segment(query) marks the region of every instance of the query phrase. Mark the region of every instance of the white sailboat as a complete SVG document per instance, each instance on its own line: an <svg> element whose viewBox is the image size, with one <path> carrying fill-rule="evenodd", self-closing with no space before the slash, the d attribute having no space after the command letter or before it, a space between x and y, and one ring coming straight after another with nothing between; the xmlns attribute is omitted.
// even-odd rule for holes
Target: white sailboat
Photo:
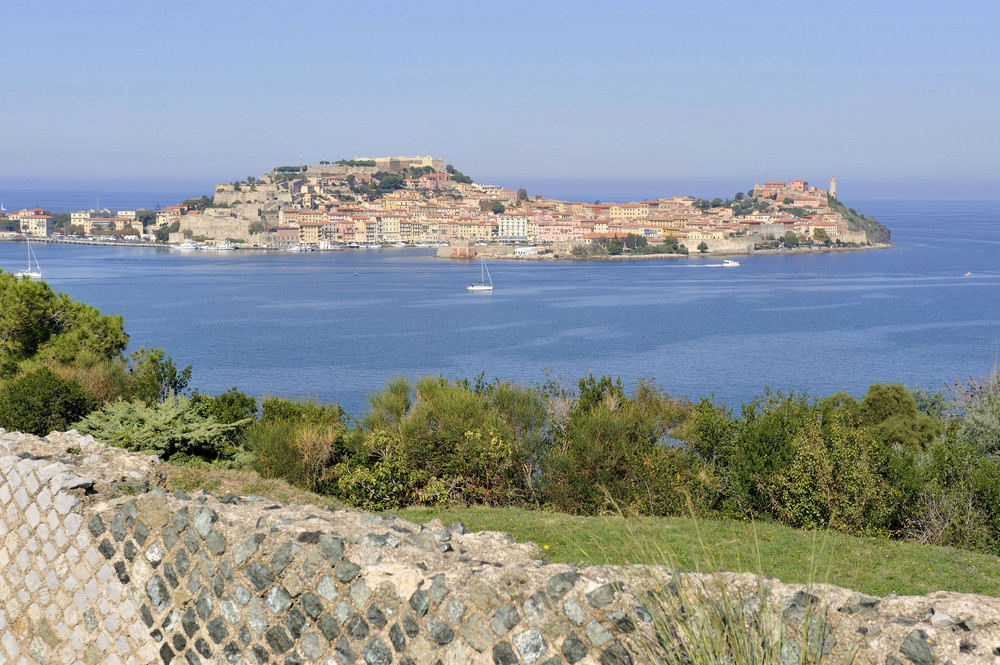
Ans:
<svg viewBox="0 0 1000 665"><path fill-rule="evenodd" d="M481 263L482 268L481 273L481 281L469 283L466 290L476 292L492 292L493 288L492 281L484 260Z"/></svg>
<svg viewBox="0 0 1000 665"><path fill-rule="evenodd" d="M38 262L31 248L29 239L26 236L25 240L28 252L27 270L17 271L13 274L17 277L29 277L35 279L40 279L42 276Z"/></svg>

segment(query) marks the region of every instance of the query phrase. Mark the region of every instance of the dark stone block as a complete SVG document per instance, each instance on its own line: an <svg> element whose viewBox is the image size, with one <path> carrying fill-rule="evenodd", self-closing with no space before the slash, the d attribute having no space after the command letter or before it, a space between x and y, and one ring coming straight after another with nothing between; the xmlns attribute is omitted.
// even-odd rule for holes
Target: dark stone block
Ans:
<svg viewBox="0 0 1000 665"><path fill-rule="evenodd" d="M250 644L252 639L252 635L249 629L245 626L241 626L237 634L237 638L244 647Z"/></svg>
<svg viewBox="0 0 1000 665"><path fill-rule="evenodd" d="M901 645L899 651L915 665L933 665L936 661L927 633L919 629L915 629L908 634Z"/></svg>
<svg viewBox="0 0 1000 665"><path fill-rule="evenodd" d="M289 650L294 646L292 641L280 626L276 626L268 629L265 633L265 638L268 644L276 654L280 654Z"/></svg>
<svg viewBox="0 0 1000 665"><path fill-rule="evenodd" d="M296 540L301 543L312 544L318 544L321 532L317 531L312 531L310 532L304 532L299 534Z"/></svg>
<svg viewBox="0 0 1000 665"><path fill-rule="evenodd" d="M112 519L110 529L111 534L116 541L121 542L127 537L128 533L125 527L122 517L120 513L116 513Z"/></svg>
<svg viewBox="0 0 1000 665"><path fill-rule="evenodd" d="M178 632L173 634L172 642L174 649L179 653L186 649L187 645L187 639L182 633Z"/></svg>
<svg viewBox="0 0 1000 665"><path fill-rule="evenodd" d="M220 556L226 551L227 543L225 537L215 530L211 530L205 538L205 544L208 550L215 556Z"/></svg>
<svg viewBox="0 0 1000 665"><path fill-rule="evenodd" d="M307 625L307 621L305 615L296 608L294 608L289 612L285 623L293 639L298 640L303 634Z"/></svg>
<svg viewBox="0 0 1000 665"><path fill-rule="evenodd" d="M168 552L174 548L180 538L176 531L172 527L167 526L162 535L162 541L166 552Z"/></svg>
<svg viewBox="0 0 1000 665"><path fill-rule="evenodd" d="M264 665L269 662L270 658L267 652L263 647L259 646L254 646L251 650L251 654L255 661L260 665Z"/></svg>
<svg viewBox="0 0 1000 665"><path fill-rule="evenodd" d="M432 638L437 644L442 646L451 643L454 638L454 634L451 628L445 622L435 619L430 619L427 623L427 628L428 632Z"/></svg>
<svg viewBox="0 0 1000 665"><path fill-rule="evenodd" d="M409 604L419 618L423 617L428 611L430 604L430 600L428 594L423 589L418 589L413 593L409 599Z"/></svg>
<svg viewBox="0 0 1000 665"><path fill-rule="evenodd" d="M579 578L579 574L574 572L564 572L553 576L546 582L546 589L552 600L557 602L571 590Z"/></svg>
<svg viewBox="0 0 1000 665"><path fill-rule="evenodd" d="M212 653L209 643L204 639L199 637L194 644L195 649L202 657L206 658L210 658Z"/></svg>
<svg viewBox="0 0 1000 665"><path fill-rule="evenodd" d="M492 654L495 665L519 665L519 661L511 645L506 642L501 642L494 647Z"/></svg>
<svg viewBox="0 0 1000 665"><path fill-rule="evenodd" d="M587 594L587 598L591 605L600 608L607 606L614 601L616 587L612 584L608 583L601 586Z"/></svg>
<svg viewBox="0 0 1000 665"><path fill-rule="evenodd" d="M436 605L440 603L447 594L449 590L446 583L444 574L439 574L434 577L431 585L428 591L428 595L432 603Z"/></svg>
<svg viewBox="0 0 1000 665"><path fill-rule="evenodd" d="M601 665L633 665L633 661L630 655L624 647L620 644L615 643L603 652L600 658Z"/></svg>
<svg viewBox="0 0 1000 665"><path fill-rule="evenodd" d="M503 636L520 622L520 618L515 608L509 604L504 604L495 614L488 623L496 635Z"/></svg>
<svg viewBox="0 0 1000 665"><path fill-rule="evenodd" d="M164 665L170 665L170 664L175 656L175 654L168 644L164 643L160 648L159 653Z"/></svg>
<svg viewBox="0 0 1000 665"><path fill-rule="evenodd" d="M197 655L194 651L189 649L184 655L186 662L190 665L201 665L201 661Z"/></svg>
<svg viewBox="0 0 1000 665"><path fill-rule="evenodd" d="M113 546L109 540L105 538L101 542L98 547L98 550L102 556L103 556L107 559L111 559L115 555L115 550Z"/></svg>
<svg viewBox="0 0 1000 665"><path fill-rule="evenodd" d="M336 579L342 583L346 584L356 578L360 572L360 567L349 560L345 560L338 565L333 573Z"/></svg>
<svg viewBox="0 0 1000 665"><path fill-rule="evenodd" d="M181 621L182 628L188 637L191 637L199 630L200 624L194 609L189 607L186 611Z"/></svg>
<svg viewBox="0 0 1000 665"><path fill-rule="evenodd" d="M271 558L271 566L277 576L294 560L294 544L291 542L285 542L277 548Z"/></svg>
<svg viewBox="0 0 1000 665"><path fill-rule="evenodd" d="M217 598L221 598L225 592L225 584L223 580L220 575L215 575L210 581L210 586L213 593Z"/></svg>
<svg viewBox="0 0 1000 665"><path fill-rule="evenodd" d="M632 633L635 629L635 625L631 618L623 612L615 611L611 612L608 612L605 616L618 630L624 633Z"/></svg>
<svg viewBox="0 0 1000 665"><path fill-rule="evenodd" d="M364 639L370 634L369 626L359 614L354 614L345 624L345 630L350 637L357 639Z"/></svg>
<svg viewBox="0 0 1000 665"><path fill-rule="evenodd" d="M335 651L338 658L344 665L349 665L357 660L357 656L351 648L350 644L346 638L341 638L337 643L335 647Z"/></svg>
<svg viewBox="0 0 1000 665"><path fill-rule="evenodd" d="M318 541L321 549L331 566L335 565L343 558L344 550L344 544L342 539L323 534L319 537Z"/></svg>
<svg viewBox="0 0 1000 665"><path fill-rule="evenodd" d="M184 549L180 549L176 555L174 563L180 576L185 576L190 568L190 559L187 553Z"/></svg>
<svg viewBox="0 0 1000 665"><path fill-rule="evenodd" d="M133 536L136 542L138 542L140 546L145 544L149 536L149 530L143 522L137 521L133 532Z"/></svg>
<svg viewBox="0 0 1000 665"><path fill-rule="evenodd" d="M301 656L297 652L293 652L285 658L284 665L303 665L304 662Z"/></svg>
<svg viewBox="0 0 1000 665"><path fill-rule="evenodd" d="M410 639L414 638L419 632L419 625L415 619L407 614L402 616L401 622L403 630Z"/></svg>
<svg viewBox="0 0 1000 665"><path fill-rule="evenodd" d="M161 572L164 578L171 588L175 589L179 586L179 581L171 564L168 563L164 564Z"/></svg>
<svg viewBox="0 0 1000 665"><path fill-rule="evenodd" d="M217 644L220 644L229 634L224 622L222 618L217 617L207 623L206 628L210 638Z"/></svg>
<svg viewBox="0 0 1000 665"><path fill-rule="evenodd" d="M179 510L172 513L171 518L171 523L174 529L179 533L183 531L189 522L189 513L187 507L184 507Z"/></svg>
<svg viewBox="0 0 1000 665"><path fill-rule="evenodd" d="M368 609L366 613L366 617L371 624L375 626L375 628L379 630L383 628L387 625L387 620L384 614L378 606L379 605L373 603Z"/></svg>
<svg viewBox="0 0 1000 665"><path fill-rule="evenodd" d="M230 557L226 556L221 558L218 564L218 570L225 581L232 582L233 580L233 566Z"/></svg>
<svg viewBox="0 0 1000 665"><path fill-rule="evenodd" d="M383 641L376 637L363 648L361 655L365 662L369 665L391 665L392 661L392 654L389 648Z"/></svg>
<svg viewBox="0 0 1000 665"><path fill-rule="evenodd" d="M172 602L169 592L161 577L155 576L146 583L146 591L152 606L155 611L160 612L164 611Z"/></svg>
<svg viewBox="0 0 1000 665"><path fill-rule="evenodd" d="M261 591L270 585L274 582L274 576L270 569L263 565L257 562L251 562L242 571L256 591Z"/></svg>
<svg viewBox="0 0 1000 665"><path fill-rule="evenodd" d="M130 577L127 571L127 569L124 563L120 561L114 563L114 567L115 573L117 577L122 584L128 584L130 581Z"/></svg>
<svg viewBox="0 0 1000 665"><path fill-rule="evenodd" d="M561 650L568 663L572 665L584 658L587 654L587 648L578 638L575 633L567 637L563 642Z"/></svg>
<svg viewBox="0 0 1000 665"><path fill-rule="evenodd" d="M105 530L105 526L100 517L95 515L88 523L88 528L92 536L96 538L102 534Z"/></svg>
<svg viewBox="0 0 1000 665"><path fill-rule="evenodd" d="M310 592L306 592L301 598L300 602L301 606L307 615L314 621L323 613L323 606L322 602L317 596Z"/></svg>
<svg viewBox="0 0 1000 665"><path fill-rule="evenodd" d="M401 653L405 650L406 642L403 633L398 624L393 624L389 631L389 638L396 652Z"/></svg>
<svg viewBox="0 0 1000 665"><path fill-rule="evenodd" d="M195 600L195 608L198 615L202 620L207 620L211 615L213 608L213 604L211 596L206 589L202 591Z"/></svg>
<svg viewBox="0 0 1000 665"><path fill-rule="evenodd" d="M150 629L153 625L154 621L151 613L147 605L143 604L139 611L139 615L144 624Z"/></svg>
<svg viewBox="0 0 1000 665"><path fill-rule="evenodd" d="M798 591L782 603L782 613L785 619L796 621L802 621L805 617L808 608L814 608L818 606L819 600L817 596L800 591Z"/></svg>
<svg viewBox="0 0 1000 665"><path fill-rule="evenodd" d="M230 664L234 665L241 659L242 651L239 646L231 642L223 649L223 655Z"/></svg>
<svg viewBox="0 0 1000 665"><path fill-rule="evenodd" d="M161 630L157 629L153 629L150 633L150 636L157 642L161 642L163 638L163 634Z"/></svg>
<svg viewBox="0 0 1000 665"><path fill-rule="evenodd" d="M972 642L962 639L959 644L961 653L972 654L978 647L978 645Z"/></svg>
<svg viewBox="0 0 1000 665"><path fill-rule="evenodd" d="M126 559L132 561L138 552L138 550L133 542L130 540L125 543L123 549L123 553Z"/></svg>
<svg viewBox="0 0 1000 665"><path fill-rule="evenodd" d="M317 626L326 639L331 642L335 639L340 636L340 631L336 621L331 615L323 615L317 622Z"/></svg>
<svg viewBox="0 0 1000 665"><path fill-rule="evenodd" d="M185 545L190 553L194 554L198 552L201 546L201 541L196 531L190 529L184 532L183 539Z"/></svg>
<svg viewBox="0 0 1000 665"><path fill-rule="evenodd" d="M241 503L240 497L231 493L227 494L219 499L220 503L233 505L237 505Z"/></svg>

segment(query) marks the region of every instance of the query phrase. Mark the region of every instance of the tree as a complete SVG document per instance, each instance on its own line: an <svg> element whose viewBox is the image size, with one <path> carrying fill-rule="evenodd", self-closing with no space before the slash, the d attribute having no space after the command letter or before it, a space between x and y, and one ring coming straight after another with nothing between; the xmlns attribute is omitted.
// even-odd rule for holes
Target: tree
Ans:
<svg viewBox="0 0 1000 665"><path fill-rule="evenodd" d="M706 242L702 241L698 244L697 248L700 253L706 253L708 250L708 246Z"/></svg>
<svg viewBox="0 0 1000 665"><path fill-rule="evenodd" d="M813 236L816 241L823 244L828 247L831 245L831 239L828 234L826 230L821 228L816 228L818 229L814 229Z"/></svg>
<svg viewBox="0 0 1000 665"><path fill-rule="evenodd" d="M517 199L518 203L521 203L527 201L529 197L525 188L519 188L517 194Z"/></svg>
<svg viewBox="0 0 1000 665"><path fill-rule="evenodd" d="M0 377L13 375L21 362L30 359L37 359L45 363L61 364L74 362L83 355L105 359L120 358L128 339L123 330L123 317L101 315L97 309L71 299L68 295L55 293L46 283L20 279L3 272L0 276Z"/></svg>
<svg viewBox="0 0 1000 665"><path fill-rule="evenodd" d="M789 247L798 247L800 242L798 236L793 232L789 231L783 238L785 245Z"/></svg>
<svg viewBox="0 0 1000 665"><path fill-rule="evenodd" d="M792 198L788 197L784 197L782 201L783 206L784 205L790 205L794 202Z"/></svg>

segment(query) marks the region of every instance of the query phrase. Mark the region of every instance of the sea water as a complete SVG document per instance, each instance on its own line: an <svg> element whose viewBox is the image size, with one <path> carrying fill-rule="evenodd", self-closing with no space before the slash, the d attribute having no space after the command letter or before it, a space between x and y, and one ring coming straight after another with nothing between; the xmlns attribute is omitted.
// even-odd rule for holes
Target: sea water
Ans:
<svg viewBox="0 0 1000 665"><path fill-rule="evenodd" d="M740 267L722 267L719 257L603 262L494 261L489 264L495 291L471 294L464 287L481 275L478 263L437 259L429 249L350 250L339 252L181 252L164 249L33 244L46 281L55 289L124 319L131 347L162 347L180 366L193 365L193 385L213 394L235 386L248 394L314 398L341 404L352 416L363 413L367 396L396 375L474 378L477 374L525 383L559 379L569 386L585 374L620 376L627 385L647 377L671 393L688 397L711 396L734 407L770 388L822 396L843 390L859 396L874 382L895 382L937 390L951 380L989 372L1000 349L1000 202L876 202L851 204L892 228L894 248L847 252L739 256ZM17 271L27 259L24 243L0 243L0 267Z"/></svg>

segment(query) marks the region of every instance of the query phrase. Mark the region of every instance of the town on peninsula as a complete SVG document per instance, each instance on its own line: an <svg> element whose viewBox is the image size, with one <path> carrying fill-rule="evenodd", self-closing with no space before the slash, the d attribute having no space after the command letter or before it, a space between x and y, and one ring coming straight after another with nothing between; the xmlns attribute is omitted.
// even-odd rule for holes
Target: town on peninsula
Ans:
<svg viewBox="0 0 1000 665"><path fill-rule="evenodd" d="M0 213L0 239L29 238L47 241L152 244L221 251L240 249L301 251L392 246L438 247L438 256L452 258L514 258L565 259L714 254L747 254L755 252L861 248L888 244L890 230L838 201L835 177L824 190L801 180L765 182L725 200L677 196L626 203L564 201L501 186L480 183L433 156L399 157L322 161L317 165L277 166L266 174L217 185L213 197L201 196L155 210L120 210L96 209L51 213L41 207Z"/></svg>

